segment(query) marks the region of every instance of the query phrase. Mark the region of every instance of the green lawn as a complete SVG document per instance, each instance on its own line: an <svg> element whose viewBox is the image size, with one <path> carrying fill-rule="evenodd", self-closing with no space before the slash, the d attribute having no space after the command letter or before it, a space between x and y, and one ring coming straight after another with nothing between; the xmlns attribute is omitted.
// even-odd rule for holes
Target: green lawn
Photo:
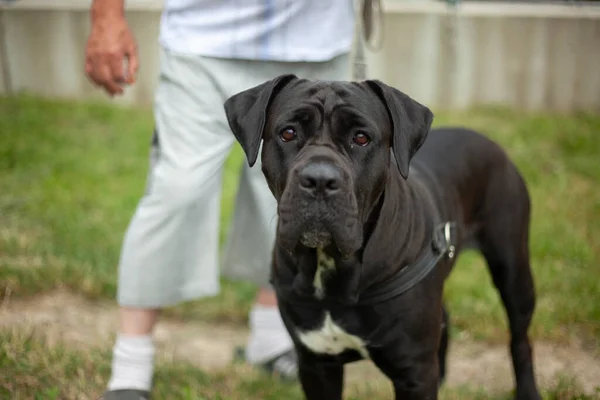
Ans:
<svg viewBox="0 0 600 400"><path fill-rule="evenodd" d="M153 124L151 110L117 108L102 104L86 104L42 100L26 96L0 99L0 293L11 293L11 297L23 297L60 287L94 298L113 298L116 290L116 265L123 233L144 189L148 150ZM600 116L583 114L566 116L515 113L507 110L487 108L465 112L437 113L434 125L459 124L482 130L503 145L522 171L529 186L533 203L533 218L531 230L531 253L538 298L532 333L535 338L557 341L578 340L600 352L600 188ZM478 339L497 341L506 339L504 314L482 259L474 253L463 255L447 286L446 294L452 317L454 334L465 332ZM191 303L172 309L168 313L213 320L227 320L243 324L254 294L252 285L224 282L222 294L217 297ZM270 394L260 395L261 384L236 380L230 376L211 377L217 387L227 388L220 397L209 393L185 398L299 398L295 388L275 388ZM106 373L106 359L98 371L76 354L56 350L45 359L60 374ZM223 227L227 227L236 190L237 172L244 161L241 150L236 145L224 170ZM162 366L158 373L177 381L192 383L199 373L173 366ZM8 371L43 371L45 366L24 361L15 363ZM11 358L5 342L0 357L0 364ZM25 341L20 344L36 352L34 341ZM44 394L38 393L38 398L65 398ZM32 398L34 392L23 391L24 398ZM276 390L291 394L277 397ZM35 379L41 382L46 373ZM240 391L239 397L228 395ZM557 395L556 399L572 398Z"/></svg>
<svg viewBox="0 0 600 400"><path fill-rule="evenodd" d="M110 373L110 353L106 351L88 351L83 354L58 346L48 346L37 332L0 332L0 363L3 372L0 376L0 399L71 400L96 400L103 392ZM234 365L222 372L207 374L186 363L161 360L155 372L153 398L169 400L303 400L299 385L278 383L261 374L239 365ZM561 379L554 386L543 391L544 400L594 400L591 396L582 395L577 385L571 379ZM441 400L511 400L511 393L492 395L466 388L441 389ZM368 386L356 389L348 396L347 400L381 400L389 398L389 388L374 388Z"/></svg>

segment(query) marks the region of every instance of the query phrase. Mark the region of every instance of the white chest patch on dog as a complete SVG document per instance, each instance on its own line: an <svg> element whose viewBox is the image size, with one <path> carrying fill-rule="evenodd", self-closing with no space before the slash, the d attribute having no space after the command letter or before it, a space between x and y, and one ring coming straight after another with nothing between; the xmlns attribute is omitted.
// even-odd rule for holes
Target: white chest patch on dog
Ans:
<svg viewBox="0 0 600 400"><path fill-rule="evenodd" d="M316 248L317 256L317 267L314 278L313 282L313 286L315 290L315 295L318 299L322 299L325 295L324 288L324 282L328 275L332 274L335 270L336 266L335 264L335 260L331 257L321 248Z"/></svg>
<svg viewBox="0 0 600 400"><path fill-rule="evenodd" d="M319 329L307 332L299 332L298 335L301 342L310 350L318 354L322 354L337 355L348 349L356 350L361 354L363 358L368 359L369 355L366 348L366 344L360 337L350 334L338 325L334 323L329 312L325 312L323 324Z"/></svg>

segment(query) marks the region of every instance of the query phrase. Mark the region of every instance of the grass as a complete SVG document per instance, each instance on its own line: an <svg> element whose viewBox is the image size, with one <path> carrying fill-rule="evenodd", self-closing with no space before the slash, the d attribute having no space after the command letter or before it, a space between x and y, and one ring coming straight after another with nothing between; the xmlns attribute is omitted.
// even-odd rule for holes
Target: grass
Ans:
<svg viewBox="0 0 600 400"><path fill-rule="evenodd" d="M151 110L117 108L104 104L41 100L27 96L0 98L0 273L0 292L16 297L25 297L62 287L91 298L113 298L116 291L116 266L123 234L144 188L149 144L153 127ZM582 341L594 352L600 351L600 193L600 174L600 116L585 114L559 116L517 113L502 109L487 108L453 113L437 112L434 125L459 124L481 130L504 146L525 177L532 197L531 256L538 296L538 304L531 331L534 338L557 341ZM95 377L88 384L102 386L107 373L106 357L96 353L89 359L66 350L54 350L37 361L36 354L43 353L32 338L2 335L1 365L9 365L6 376L23 376L36 382L13 383L11 395L21 393L19 398L72 398L63 386L51 383L55 375ZM464 253L448 283L446 295L452 316L453 333L490 341L506 341L504 314L482 259L476 253ZM168 311L170 315L244 324L255 292L253 285L224 281L220 296L182 305ZM261 383L225 375L209 376L217 389L200 395L180 394L170 398L264 398L299 398L296 388L265 389ZM236 191L237 173L245 159L236 144L225 166L222 214L223 238L226 232ZM168 382L182 382L181 387L190 390L205 379L190 367L162 365L158 372ZM557 387L548 398L568 400L562 387ZM19 361L14 358L15 346L20 346L25 359ZM459 398L488 398L470 392ZM49 393L36 392L40 387L52 388ZM221 397L215 393L231 393L233 397ZM0 381L0 389L11 384ZM168 388L158 389L166 395Z"/></svg>
<svg viewBox="0 0 600 400"><path fill-rule="evenodd" d="M93 350L83 353L45 342L42 335L33 330L0 332L0 364L3 368L0 377L0 399L69 400L94 400L101 396L110 373L110 354L104 351ZM202 400L303 400L298 384L277 384L259 373L235 365L217 373L207 374L188 364L161 360L155 373L154 399ZM594 400L591 396L581 395L578 386L570 379L561 379L552 387L543 392L544 400ZM466 388L449 389L442 388L440 400L507 400L511 398L511 392L492 395ZM349 400L390 398L389 388L368 387L350 390Z"/></svg>
<svg viewBox="0 0 600 400"><path fill-rule="evenodd" d="M116 291L116 269L122 237L136 204L144 189L148 150L154 121L149 110L129 109L115 109L104 105L41 101L27 96L0 100L0 182L0 290L9 290L16 296L30 295L59 286L67 287L88 296L113 296ZM253 287L241 284L232 286L225 281L223 293L219 298L203 301L203 307L211 318L240 318L245 312L231 314L231 310L245 310L254 295ZM223 222L226 227L233 203L238 170L242 162L240 150L236 148L224 171Z"/></svg>

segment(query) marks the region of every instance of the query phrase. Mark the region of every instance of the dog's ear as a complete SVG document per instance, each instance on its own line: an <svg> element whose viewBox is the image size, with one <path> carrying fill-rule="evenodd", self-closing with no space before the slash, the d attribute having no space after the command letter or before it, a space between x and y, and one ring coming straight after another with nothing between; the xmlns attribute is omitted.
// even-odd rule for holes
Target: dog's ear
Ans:
<svg viewBox="0 0 600 400"><path fill-rule="evenodd" d="M369 86L378 96L386 107L392 123L393 132L392 143L392 148L400 172L404 179L408 178L410 160L425 141L433 120L433 114L430 109L414 100L404 93L377 80L368 80L366 82Z"/></svg>
<svg viewBox="0 0 600 400"><path fill-rule="evenodd" d="M257 159L264 128L266 120L267 110L271 101L278 92L290 82L298 78L292 74L285 74L234 95L225 101L224 106L226 115L230 128L246 154L249 165L252 167L255 163Z"/></svg>

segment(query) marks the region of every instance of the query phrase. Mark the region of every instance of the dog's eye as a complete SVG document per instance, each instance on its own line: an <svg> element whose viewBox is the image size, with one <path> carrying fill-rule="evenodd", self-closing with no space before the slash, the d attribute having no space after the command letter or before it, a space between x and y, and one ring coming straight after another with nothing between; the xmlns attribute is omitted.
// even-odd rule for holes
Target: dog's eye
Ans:
<svg viewBox="0 0 600 400"><path fill-rule="evenodd" d="M365 133L361 131L358 131L353 138L354 143L361 146L366 146L370 141L370 137Z"/></svg>
<svg viewBox="0 0 600 400"><path fill-rule="evenodd" d="M283 142L287 142L291 141L295 139L297 135L296 131L292 128L286 128L280 133L279 137Z"/></svg>

